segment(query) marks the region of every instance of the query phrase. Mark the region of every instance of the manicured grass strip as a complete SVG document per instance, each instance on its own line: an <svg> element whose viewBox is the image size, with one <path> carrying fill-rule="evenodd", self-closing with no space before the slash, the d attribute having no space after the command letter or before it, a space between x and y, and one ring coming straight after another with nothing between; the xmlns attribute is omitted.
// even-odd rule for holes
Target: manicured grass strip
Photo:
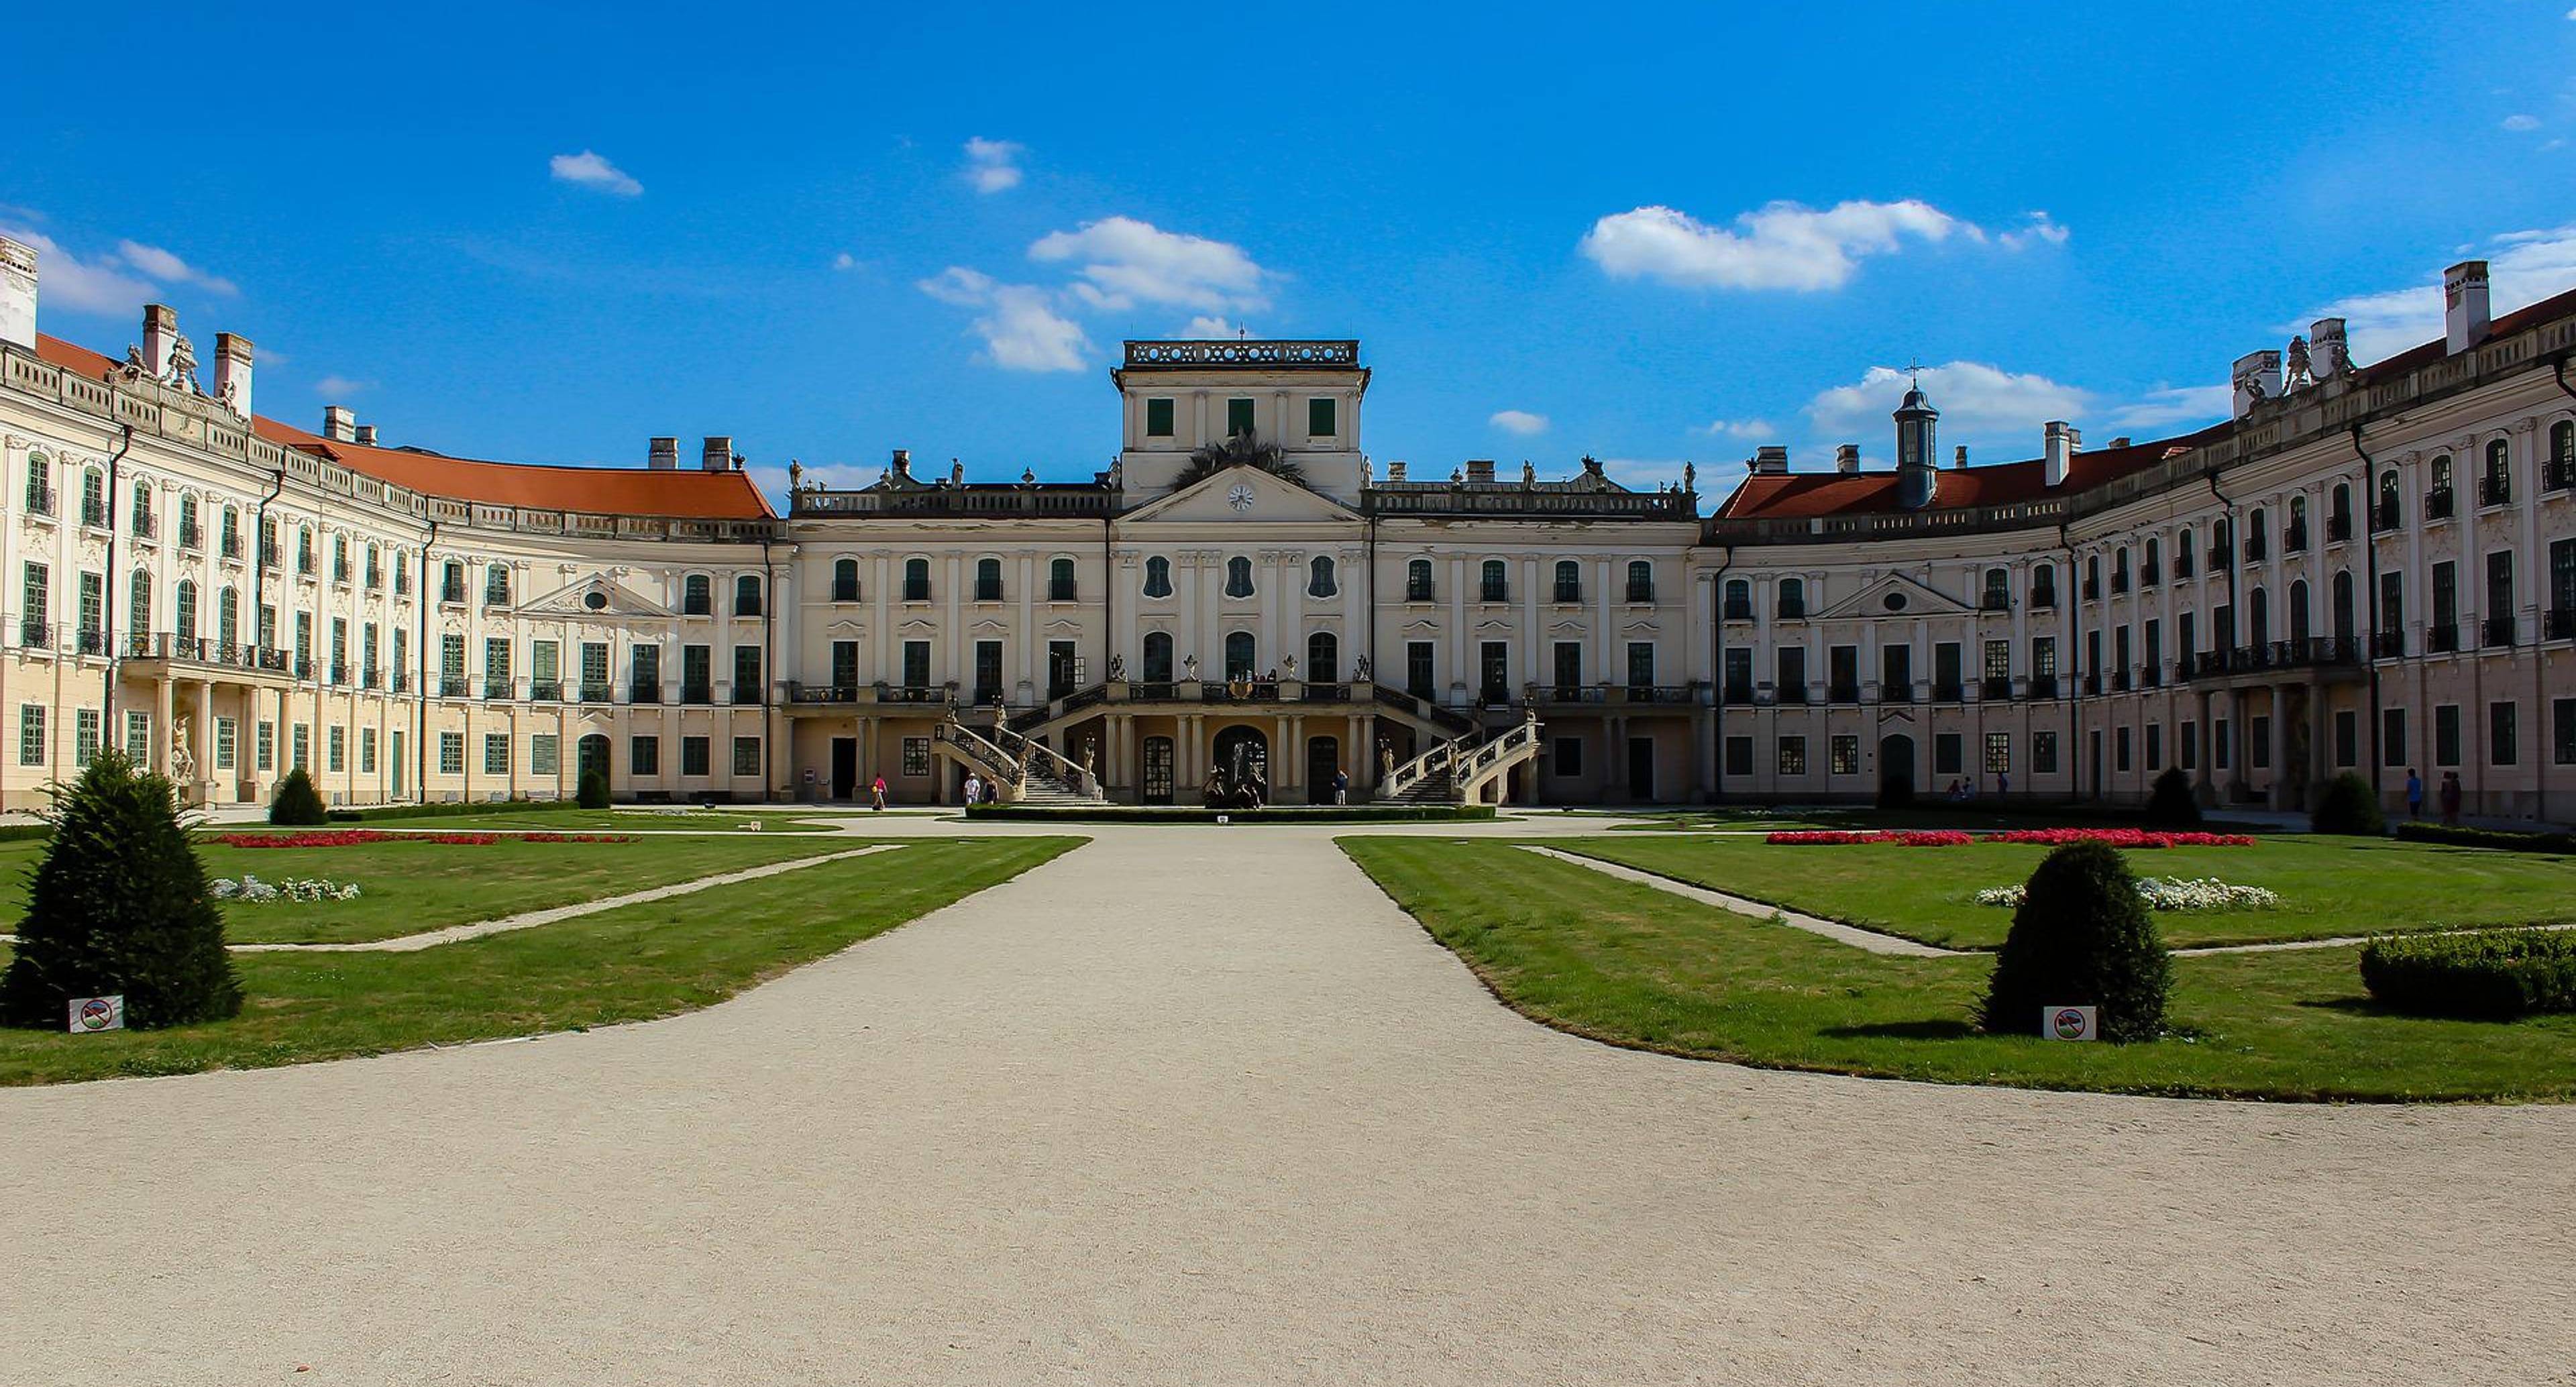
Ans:
<svg viewBox="0 0 2576 1387"><path fill-rule="evenodd" d="M1540 1022L1615 1044L1772 1067L1937 1081L2194 1096L2372 1100L2576 1098L2576 1015L2497 1024L2400 1017L2373 1006L2359 984L2356 947L2177 960L2172 1016L2191 1036L2132 1046L2070 1044L1976 1033L1968 1022L1992 966L1987 958L1909 959L1877 956L1492 842L1380 837L1340 839L1341 847L1436 939L1456 952L1509 1005Z"/></svg>
<svg viewBox="0 0 2576 1387"><path fill-rule="evenodd" d="M210 876L251 874L272 884L292 878L321 878L362 887L357 900L325 903L226 903L227 940L236 943L312 943L374 940L559 906L752 866L863 845L857 838L744 834L734 837L643 837L629 843L495 843L486 846L404 841L315 849L233 848L200 840L198 852ZM24 913L27 877L44 844L0 844L0 932L7 932ZM470 831L440 820L437 831Z"/></svg>
<svg viewBox="0 0 2576 1387"><path fill-rule="evenodd" d="M2283 898L2276 909L2215 912L2158 912L2156 924L2171 948L2556 922L2576 918L2576 860L2339 836L2281 835L2244 847L2141 850L2126 854L2139 875L2219 880L2273 889ZM1756 838L1600 835L1554 841L1551 846L1665 875L1696 885L1946 947L1990 949L1999 946L2011 923L2011 910L1976 904L1977 890L2022 883L2048 851L2046 847L1986 843L1933 848L1890 845L1776 846Z"/></svg>
<svg viewBox="0 0 2576 1387"><path fill-rule="evenodd" d="M526 930L410 953L236 954L248 1001L236 1020L168 1030L75 1035L0 1029L0 1085L270 1066L649 1019L701 1008L1049 861L1082 840L1053 837L928 843Z"/></svg>

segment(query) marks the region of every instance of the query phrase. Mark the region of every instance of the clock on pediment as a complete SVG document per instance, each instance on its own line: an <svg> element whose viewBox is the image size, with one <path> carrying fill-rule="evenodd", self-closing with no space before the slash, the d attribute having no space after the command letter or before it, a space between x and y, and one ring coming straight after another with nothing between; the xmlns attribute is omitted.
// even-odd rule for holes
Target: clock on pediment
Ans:
<svg viewBox="0 0 2576 1387"><path fill-rule="evenodd" d="M1226 501L1230 508L1239 514L1247 512L1254 506L1258 494L1248 482L1235 482L1226 493Z"/></svg>

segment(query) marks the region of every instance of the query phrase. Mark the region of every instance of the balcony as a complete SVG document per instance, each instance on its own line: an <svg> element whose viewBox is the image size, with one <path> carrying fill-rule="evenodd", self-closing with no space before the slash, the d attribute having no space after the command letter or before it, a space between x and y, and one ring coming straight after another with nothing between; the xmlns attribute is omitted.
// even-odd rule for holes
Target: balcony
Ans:
<svg viewBox="0 0 2576 1387"><path fill-rule="evenodd" d="M628 700L629 704L658 705L663 701L662 686L658 680L630 679L628 687Z"/></svg>
<svg viewBox="0 0 2576 1387"><path fill-rule="evenodd" d="M51 650L55 640L55 627L40 618L22 620L18 625L19 645L28 649Z"/></svg>
<svg viewBox="0 0 2576 1387"><path fill-rule="evenodd" d="M1627 701L1632 704L1690 705L1700 702L1699 691L1705 686L1697 684L1663 685L1631 684L1624 690Z"/></svg>
<svg viewBox="0 0 2576 1387"><path fill-rule="evenodd" d="M2155 564L2144 564L2140 570L2140 582L2143 587L2159 586L2163 580L2162 572L2160 566Z"/></svg>
<svg viewBox="0 0 2576 1387"><path fill-rule="evenodd" d="M199 526L194 520L183 520L179 526L178 543L182 549L195 550L201 548L202 534Z"/></svg>
<svg viewBox="0 0 2576 1387"><path fill-rule="evenodd" d="M461 699L471 697L470 681L461 676L442 675L437 686L437 695L442 698Z"/></svg>
<svg viewBox="0 0 2576 1387"><path fill-rule="evenodd" d="M2005 701L2011 699L2011 681L2009 677L1988 677L1983 680L1980 687L1980 698L1985 701Z"/></svg>
<svg viewBox="0 0 2576 1387"><path fill-rule="evenodd" d="M2102 679L2099 673L2089 673L2082 676L2082 683L2083 691L2086 696L2099 696L2102 692Z"/></svg>
<svg viewBox="0 0 2576 1387"><path fill-rule="evenodd" d="M1981 594L1979 602L1979 610L1987 612L2009 612L2013 606L2008 592L1987 591Z"/></svg>
<svg viewBox="0 0 2576 1387"><path fill-rule="evenodd" d="M1857 704L1860 700L1860 689L1856 683L1835 683L1828 686L1827 702L1837 704Z"/></svg>
<svg viewBox="0 0 2576 1387"><path fill-rule="evenodd" d="M2484 618L2480 623L2481 643L2485 648L2496 648L2509 647L2515 644L2515 619L2510 616Z"/></svg>
<svg viewBox="0 0 2576 1387"><path fill-rule="evenodd" d="M2393 500L2383 500L2373 505L2370 512L2370 526L2374 533L2393 531L2399 527L2398 507Z"/></svg>
<svg viewBox="0 0 2576 1387"><path fill-rule="evenodd" d="M2497 475L2482 476L2479 483L2479 504L2483 507L2494 507L2510 504L2512 498L2509 476Z"/></svg>
<svg viewBox="0 0 2576 1387"><path fill-rule="evenodd" d="M55 514L57 503L56 493L51 488L31 488L26 495L26 510L34 516L50 518Z"/></svg>
<svg viewBox="0 0 2576 1387"><path fill-rule="evenodd" d="M381 671L372 665L362 669L360 683L361 690L374 691L381 687L382 679Z"/></svg>
<svg viewBox="0 0 2576 1387"><path fill-rule="evenodd" d="M561 680L532 680L529 689L529 697L532 702L562 702L563 686Z"/></svg>
<svg viewBox="0 0 2576 1387"><path fill-rule="evenodd" d="M2252 535L2247 538L2243 547L2244 559L2247 564L2258 564L2266 561L2268 557L2268 545L2261 535Z"/></svg>
<svg viewBox="0 0 2576 1387"><path fill-rule="evenodd" d="M697 706L711 705L714 701L712 686L708 684L689 683L683 682L679 700L682 705Z"/></svg>
<svg viewBox="0 0 2576 1387"><path fill-rule="evenodd" d="M2452 624L2438 624L2427 628L2424 648L2428 654L2441 654L2454 653L2459 650L2459 628Z"/></svg>
<svg viewBox="0 0 2576 1387"><path fill-rule="evenodd" d="M2052 699L2058 696L2059 691L2057 677L2052 674L2039 674L2031 676L2028 682L2028 697L2035 699Z"/></svg>
<svg viewBox="0 0 2576 1387"><path fill-rule="evenodd" d="M1630 582L1626 588L1626 602L1633 604L1651 604L1655 600L1653 584L1649 583L1640 583Z"/></svg>
<svg viewBox="0 0 2576 1387"><path fill-rule="evenodd" d="M2130 669L2124 668L2114 672L2111 677L2111 688L2113 693L2124 693L2130 691L2133 683L2133 673Z"/></svg>
<svg viewBox="0 0 2576 1387"><path fill-rule="evenodd" d="M77 654L88 656L104 655L107 649L106 638L103 630L95 628L81 628L75 632L73 646Z"/></svg>
<svg viewBox="0 0 2576 1387"><path fill-rule="evenodd" d="M2329 515L2326 522L2326 538L2330 544L2348 542L2352 535L2352 521L2348 513L2339 515Z"/></svg>
<svg viewBox="0 0 2576 1387"><path fill-rule="evenodd" d="M226 561L239 561L242 556L242 548L238 535L225 536L219 545L219 556Z"/></svg>
<svg viewBox="0 0 2576 1387"><path fill-rule="evenodd" d="M2034 586L2029 596L2029 604L2033 609L2046 610L2053 610L2056 601L2053 586Z"/></svg>
<svg viewBox="0 0 2576 1387"><path fill-rule="evenodd" d="M1753 612L1749 601L1730 601L1725 603L1723 610L1723 619L1730 622L1746 622L1753 620Z"/></svg>
<svg viewBox="0 0 2576 1387"><path fill-rule="evenodd" d="M1959 703L1964 701L1964 685L1960 680L1934 681L1931 690L1932 701L1938 703Z"/></svg>
<svg viewBox="0 0 2576 1387"><path fill-rule="evenodd" d="M615 686L610 681L584 681L579 687L580 701L587 704L613 704L615 700Z"/></svg>
<svg viewBox="0 0 2576 1387"><path fill-rule="evenodd" d="M2284 531L2284 542L2283 546L2285 554L2305 552L2308 547L2308 531L2303 523L2294 522Z"/></svg>
<svg viewBox="0 0 2576 1387"><path fill-rule="evenodd" d="M2101 586L2098 578L2088 577L2083 581L2081 589L2082 599L2086 601L2097 601L2101 596Z"/></svg>
<svg viewBox="0 0 2576 1387"><path fill-rule="evenodd" d="M1729 682L1723 686L1723 702L1731 706L1749 706L1755 702L1755 690L1750 682Z"/></svg>
<svg viewBox="0 0 2576 1387"><path fill-rule="evenodd" d="M2232 547L2225 545L2213 545L2206 551L2207 565L2213 573L2222 572L2232 565L2234 557Z"/></svg>
<svg viewBox="0 0 2576 1387"><path fill-rule="evenodd" d="M2111 590L2114 595L2120 595L2129 592L2131 588L2131 577L2126 571L2115 571L2111 579Z"/></svg>
<svg viewBox="0 0 2576 1387"><path fill-rule="evenodd" d="M408 671L397 667L392 673L390 681L390 691L395 694L408 694L410 690L410 681Z"/></svg>
<svg viewBox="0 0 2576 1387"><path fill-rule="evenodd" d="M1783 705L1807 705L1810 701L1808 687L1803 683L1780 685L1775 696L1775 703Z"/></svg>
<svg viewBox="0 0 2576 1387"><path fill-rule="evenodd" d="M498 678L485 680L484 697L486 701L501 702L513 701L516 691L516 684L514 680L506 678Z"/></svg>
<svg viewBox="0 0 2576 1387"><path fill-rule="evenodd" d="M2561 457L2547 460L2543 465L2541 473L2541 491L2554 492L2576 489L2576 457Z"/></svg>
<svg viewBox="0 0 2576 1387"><path fill-rule="evenodd" d="M2548 610L2543 617L2542 639L2547 640L2576 639L2576 608L2560 607Z"/></svg>
<svg viewBox="0 0 2576 1387"><path fill-rule="evenodd" d="M2397 629L2387 629L2373 633L2371 654L2374 659L2400 659L2406 655L2406 645L2404 631Z"/></svg>
<svg viewBox="0 0 2576 1387"><path fill-rule="evenodd" d="M1432 584L1407 582L1404 600L1410 603L1428 603L1435 600Z"/></svg>
<svg viewBox="0 0 2576 1387"><path fill-rule="evenodd" d="M2454 498L2452 489L2448 486L2437 486L2427 492L2425 504L2425 518L2428 522L2451 519L2454 512Z"/></svg>
<svg viewBox="0 0 2576 1387"><path fill-rule="evenodd" d="M1781 598L1776 605L1778 618L1782 620L1802 620L1806 617L1804 598Z"/></svg>

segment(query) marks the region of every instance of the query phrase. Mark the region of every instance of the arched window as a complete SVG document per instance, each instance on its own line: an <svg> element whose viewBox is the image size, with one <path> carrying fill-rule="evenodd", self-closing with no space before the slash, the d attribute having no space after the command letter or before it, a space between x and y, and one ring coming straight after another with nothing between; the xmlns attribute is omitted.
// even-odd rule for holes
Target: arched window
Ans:
<svg viewBox="0 0 2576 1387"><path fill-rule="evenodd" d="M138 568L131 574L128 627L130 640L137 641L147 638L152 628L152 585L150 572Z"/></svg>
<svg viewBox="0 0 2576 1387"><path fill-rule="evenodd" d="M370 540L365 549L364 585L369 591L380 590L382 583L382 547L376 542Z"/></svg>
<svg viewBox="0 0 2576 1387"><path fill-rule="evenodd" d="M2034 606L2053 607L2055 603L2054 564L2042 562L2033 565L2030 574L2030 600Z"/></svg>
<svg viewBox="0 0 2576 1387"><path fill-rule="evenodd" d="M95 467L83 470L80 523L86 526L103 527L106 521L105 475Z"/></svg>
<svg viewBox="0 0 2576 1387"><path fill-rule="evenodd" d="M1145 634L1143 648L1143 681L1149 683L1171 683L1174 678L1174 648L1172 636L1166 632L1156 631Z"/></svg>
<svg viewBox="0 0 2576 1387"><path fill-rule="evenodd" d="M1579 603L1581 599L1580 565L1574 560L1559 560L1554 567L1554 601L1561 604Z"/></svg>
<svg viewBox="0 0 2576 1387"><path fill-rule="evenodd" d="M1334 634L1325 630L1310 634L1307 644L1305 678L1313 683L1329 684L1338 682L1338 641Z"/></svg>
<svg viewBox="0 0 2576 1387"><path fill-rule="evenodd" d="M1408 562L1406 582L1406 600L1413 602L1428 602L1434 599L1432 562L1426 558L1416 558Z"/></svg>
<svg viewBox="0 0 2576 1387"><path fill-rule="evenodd" d="M406 552L398 548L392 551L391 558L394 591L397 596L406 595L410 592L412 570L409 565Z"/></svg>
<svg viewBox="0 0 2576 1387"><path fill-rule="evenodd" d="M762 580L758 574L741 574L735 579L733 610L735 616L758 616L762 614Z"/></svg>
<svg viewBox="0 0 2576 1387"><path fill-rule="evenodd" d="M2354 654L2354 643L2357 637L2354 584L2353 575L2347 570L2338 570L2333 578L2331 624L2332 634L2341 645L2341 653L2347 656Z"/></svg>
<svg viewBox="0 0 2576 1387"><path fill-rule="evenodd" d="M1224 641L1225 663L1225 676L1229 681L1239 678L1252 678L1255 672L1255 637L1249 631L1236 631L1228 634Z"/></svg>
<svg viewBox="0 0 2576 1387"><path fill-rule="evenodd" d="M228 584L219 591L216 614L217 627L216 639L224 654L228 654L238 641L239 609L238 592Z"/></svg>
<svg viewBox="0 0 2576 1387"><path fill-rule="evenodd" d="M2249 600L2250 634L2252 644L2258 648L2266 646L2270 643L2270 620L2268 592L2264 587L2256 586L2251 589Z"/></svg>
<svg viewBox="0 0 2576 1387"><path fill-rule="evenodd" d="M2373 528L2377 530L2394 529L2399 525L2401 512L2400 495L2401 484L2398 471L2391 467L2380 474L2377 507L2377 513L2373 518Z"/></svg>
<svg viewBox="0 0 2576 1387"><path fill-rule="evenodd" d="M1653 566L1649 560L1631 560L1626 567L1626 600L1631 603L1648 603L1654 601L1654 579Z"/></svg>
<svg viewBox="0 0 2576 1387"><path fill-rule="evenodd" d="M1804 592L1803 579L1796 577L1784 577L1778 583L1777 614L1784 619L1804 619Z"/></svg>
<svg viewBox="0 0 2576 1387"><path fill-rule="evenodd" d="M2144 541L2142 582L2152 584L2161 581L2161 558L2160 539L2151 535Z"/></svg>
<svg viewBox="0 0 2576 1387"><path fill-rule="evenodd" d="M1751 620L1754 615L1751 594L1751 584L1746 579L1728 579L1725 585L1723 603L1723 617L1727 620Z"/></svg>
<svg viewBox="0 0 2576 1387"><path fill-rule="evenodd" d="M2118 593L2127 591L2130 585L2131 577L2129 549L2125 546L2120 546L2114 550L2112 570L2112 592Z"/></svg>
<svg viewBox="0 0 2576 1387"><path fill-rule="evenodd" d="M2563 465L2576 463L2576 422L2562 420L2552 425L2549 434L2549 457L2551 461Z"/></svg>
<svg viewBox="0 0 2576 1387"><path fill-rule="evenodd" d="M979 559L976 564L973 597L977 602L996 602L1004 600L1004 591L1001 561L997 558L988 557Z"/></svg>
<svg viewBox="0 0 2576 1387"><path fill-rule="evenodd" d="M855 602L860 600L859 562L853 557L841 557L834 562L831 599L835 602Z"/></svg>
<svg viewBox="0 0 2576 1387"><path fill-rule="evenodd" d="M1248 598L1254 595L1252 562L1248 557L1236 556L1227 559L1223 592L1227 598L1236 599Z"/></svg>
<svg viewBox="0 0 2576 1387"><path fill-rule="evenodd" d="M182 579L174 589L174 631L182 640L194 640L198 629L198 589L194 580Z"/></svg>
<svg viewBox="0 0 2576 1387"><path fill-rule="evenodd" d="M239 512L236 507L228 505L222 509L219 524L219 549L224 558L240 558L241 546L239 524Z"/></svg>
<svg viewBox="0 0 2576 1387"><path fill-rule="evenodd" d="M2287 525L2285 535L2285 552L2303 552L2308 544L2307 505L2305 496L2292 496L2289 501Z"/></svg>
<svg viewBox="0 0 2576 1387"><path fill-rule="evenodd" d="M929 561L923 557L912 557L905 560L903 600L910 602L925 602L931 600L931 582Z"/></svg>
<svg viewBox="0 0 2576 1387"><path fill-rule="evenodd" d="M335 534L333 538L332 552L333 562L332 577L335 582L345 584L350 578L349 550L346 536Z"/></svg>
<svg viewBox="0 0 2576 1387"><path fill-rule="evenodd" d="M1998 611L2010 609L2010 577L2007 569L2000 567L1990 567L1984 571L1981 605L1983 609Z"/></svg>
<svg viewBox="0 0 2576 1387"><path fill-rule="evenodd" d="M2309 607L2310 590L2306 580L2293 580L2288 596L2289 606L2288 618L2290 639L2294 642L2305 642L2311 633L2311 621Z"/></svg>
<svg viewBox="0 0 2576 1387"><path fill-rule="evenodd" d="M299 575L310 576L315 572L314 532L310 524L297 527L296 571Z"/></svg>
<svg viewBox="0 0 2576 1387"><path fill-rule="evenodd" d="M2509 452L2506 440L2500 438L2491 441L2487 446L2485 456L2485 471L2481 486L2480 503L2484 505L2500 505L2509 503L2511 496Z"/></svg>
<svg viewBox="0 0 2576 1387"><path fill-rule="evenodd" d="M1068 602L1076 600L1076 573L1074 560L1068 557L1058 557L1051 560L1049 570L1048 600L1052 602Z"/></svg>
<svg viewBox="0 0 2576 1387"><path fill-rule="evenodd" d="M500 563L487 564L486 581L483 605L487 607L506 607L510 601L510 573L507 565ZM756 613L756 579L755 583L754 598Z"/></svg>
<svg viewBox="0 0 2576 1387"><path fill-rule="evenodd" d="M179 541L182 547L190 549L200 548L202 544L200 525L200 508L198 498L192 493L183 492L179 499Z"/></svg>
<svg viewBox="0 0 2576 1387"><path fill-rule="evenodd" d="M1507 566L1502 560L1490 559L1482 562L1480 568L1479 601L1496 603L1508 601Z"/></svg>
<svg viewBox="0 0 2576 1387"><path fill-rule="evenodd" d="M2435 456L2430 466L2431 487L2437 492L2448 493L2452 482L2452 458L2447 454Z"/></svg>
<svg viewBox="0 0 2576 1387"><path fill-rule="evenodd" d="M1152 556L1145 561L1144 596L1156 598L1169 598L1173 592L1168 557Z"/></svg>
<svg viewBox="0 0 2576 1387"><path fill-rule="evenodd" d="M39 515L51 515L54 511L51 462L46 454L32 452L29 457L25 500L26 510Z"/></svg>
<svg viewBox="0 0 2576 1387"><path fill-rule="evenodd" d="M2257 506L2249 512L2246 532L2243 543L2244 560L2249 564L2263 562L2268 558L2268 517L2265 508Z"/></svg>
<svg viewBox="0 0 2576 1387"><path fill-rule="evenodd" d="M1312 598L1329 598L1338 594L1336 564L1330 556L1317 555L1310 560L1310 577L1307 593Z"/></svg>
<svg viewBox="0 0 2576 1387"><path fill-rule="evenodd" d="M2328 516L2329 542L2350 538L2352 516L2352 490L2348 483L2337 482L2331 490Z"/></svg>
<svg viewBox="0 0 2576 1387"><path fill-rule="evenodd" d="M689 574L683 578L683 615L712 615L711 578L704 574Z"/></svg>
<svg viewBox="0 0 2576 1387"><path fill-rule="evenodd" d="M150 486L145 482L139 481L132 487L130 511L133 532L146 537L152 534L154 515Z"/></svg>
<svg viewBox="0 0 2576 1387"><path fill-rule="evenodd" d="M2178 531L2173 564L2174 576L2177 580L2189 578L2193 575L2195 564L2194 536L2191 528L2183 527Z"/></svg>

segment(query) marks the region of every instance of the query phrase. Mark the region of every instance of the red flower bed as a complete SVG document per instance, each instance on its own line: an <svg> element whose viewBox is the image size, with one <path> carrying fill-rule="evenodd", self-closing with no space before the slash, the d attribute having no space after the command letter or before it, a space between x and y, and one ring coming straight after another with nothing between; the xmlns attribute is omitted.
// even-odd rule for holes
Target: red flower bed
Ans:
<svg viewBox="0 0 2576 1387"><path fill-rule="evenodd" d="M1870 844L1918 847L1941 847L1967 845L1976 840L1966 832L1944 831L1777 831L1766 836L1766 843L1778 845L1843 845Z"/></svg>
<svg viewBox="0 0 2576 1387"><path fill-rule="evenodd" d="M2176 847L2253 846L2256 840L2246 835L2199 832L2167 832L2120 828L2050 828L1989 833L1980 836L1961 831L1778 831L1767 835L1765 842L1776 845L1891 845L1915 847L1941 847L1966 845L1975 842L2061 846L2082 842L2101 842L2122 849L2156 849Z"/></svg>
<svg viewBox="0 0 2576 1387"><path fill-rule="evenodd" d="M543 833L508 834L488 832L392 833L379 830L355 829L273 834L234 833L217 835L215 841L226 846L241 848L327 848L393 842L420 842L449 845L489 845L506 842L565 843L627 843L635 840L629 835Z"/></svg>

